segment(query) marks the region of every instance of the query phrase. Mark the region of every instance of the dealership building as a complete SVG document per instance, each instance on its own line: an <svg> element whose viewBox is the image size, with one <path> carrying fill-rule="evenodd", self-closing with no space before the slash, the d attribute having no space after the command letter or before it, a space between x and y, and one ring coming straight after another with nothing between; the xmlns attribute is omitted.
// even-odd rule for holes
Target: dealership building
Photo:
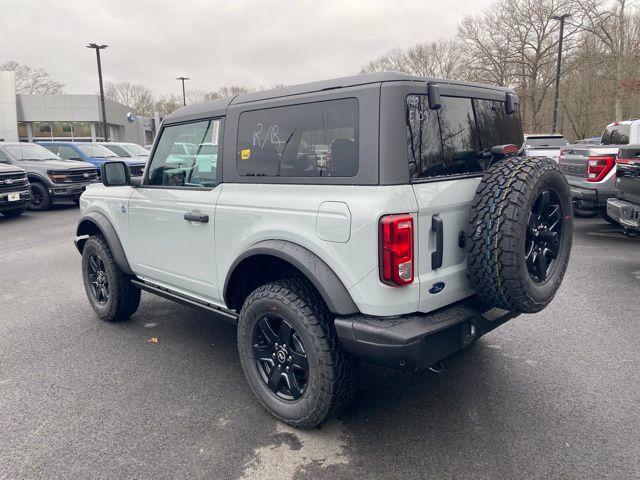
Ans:
<svg viewBox="0 0 640 480"><path fill-rule="evenodd" d="M16 94L14 71L0 71L0 140L29 142L43 140L83 141L87 142L104 140L103 128L99 95L51 94ZM106 99L105 108L109 141L132 142L142 145L152 143L156 128L154 119L133 114L131 107Z"/></svg>

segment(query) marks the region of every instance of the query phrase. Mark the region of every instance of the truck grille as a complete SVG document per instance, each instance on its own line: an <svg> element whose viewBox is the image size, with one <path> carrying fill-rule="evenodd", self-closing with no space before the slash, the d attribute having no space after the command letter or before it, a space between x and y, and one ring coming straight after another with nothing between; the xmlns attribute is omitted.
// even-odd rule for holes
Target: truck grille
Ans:
<svg viewBox="0 0 640 480"><path fill-rule="evenodd" d="M54 181L56 183L87 183L96 180L98 176L95 169L83 169L81 170L74 170L54 171L50 171L50 177L55 176L56 177Z"/></svg>
<svg viewBox="0 0 640 480"><path fill-rule="evenodd" d="M142 176L144 171L145 165L134 165L130 166L130 173L132 177L135 177Z"/></svg>
<svg viewBox="0 0 640 480"><path fill-rule="evenodd" d="M8 192L22 190L28 185L28 181L25 173L17 173L13 174L0 174L0 192Z"/></svg>

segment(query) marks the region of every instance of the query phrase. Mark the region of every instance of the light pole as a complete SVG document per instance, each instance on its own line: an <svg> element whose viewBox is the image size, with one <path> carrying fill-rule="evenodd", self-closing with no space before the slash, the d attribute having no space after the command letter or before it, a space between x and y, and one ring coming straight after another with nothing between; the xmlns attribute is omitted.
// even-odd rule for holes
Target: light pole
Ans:
<svg viewBox="0 0 640 480"><path fill-rule="evenodd" d="M558 47L558 52L556 72L555 89L553 105L552 128L552 133L556 133L557 127L557 115L561 72L562 50L563 46L564 26L565 20L571 16L570 14L565 14L558 16L554 16L551 18L560 22L559 42Z"/></svg>
<svg viewBox="0 0 640 480"><path fill-rule="evenodd" d="M182 77L177 77L176 80L181 80L182 84L183 98L183 105L186 105L185 83L186 80L190 80L190 78L188 77L180 76Z"/></svg>
<svg viewBox="0 0 640 480"><path fill-rule="evenodd" d="M100 50L105 49L109 46L108 45L91 43L85 47L95 49L96 53L99 82L100 94L103 131L104 141L108 141L108 131L106 117L104 92L101 67Z"/></svg>

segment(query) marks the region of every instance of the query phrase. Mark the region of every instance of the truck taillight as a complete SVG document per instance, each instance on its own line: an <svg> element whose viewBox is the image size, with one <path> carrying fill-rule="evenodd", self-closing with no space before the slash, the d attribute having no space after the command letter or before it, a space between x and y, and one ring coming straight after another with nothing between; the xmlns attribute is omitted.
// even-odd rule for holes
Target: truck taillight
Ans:
<svg viewBox="0 0 640 480"><path fill-rule="evenodd" d="M615 157L611 156L588 156L587 182L597 182L602 181L615 165Z"/></svg>
<svg viewBox="0 0 640 480"><path fill-rule="evenodd" d="M410 215L404 214L383 216L380 220L380 278L383 283L394 286L404 286L412 283L414 279L414 272L413 219Z"/></svg>

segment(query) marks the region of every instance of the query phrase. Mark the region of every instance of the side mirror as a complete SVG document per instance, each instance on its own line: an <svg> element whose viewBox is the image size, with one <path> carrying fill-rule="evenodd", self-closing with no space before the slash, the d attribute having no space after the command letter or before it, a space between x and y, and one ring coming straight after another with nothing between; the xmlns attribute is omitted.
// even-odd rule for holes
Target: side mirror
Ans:
<svg viewBox="0 0 640 480"><path fill-rule="evenodd" d="M439 86L431 83L427 85L428 94L428 98L429 108L433 110L441 109L441 101L440 97Z"/></svg>
<svg viewBox="0 0 640 480"><path fill-rule="evenodd" d="M100 168L102 183L106 186L125 186L130 184L131 180L131 176L129 167L125 162L119 161L110 161L102 164Z"/></svg>
<svg viewBox="0 0 640 480"><path fill-rule="evenodd" d="M515 113L516 109L516 105L519 104L519 100L518 96L512 93L507 93L506 95L505 108L505 112L510 115L511 114Z"/></svg>

